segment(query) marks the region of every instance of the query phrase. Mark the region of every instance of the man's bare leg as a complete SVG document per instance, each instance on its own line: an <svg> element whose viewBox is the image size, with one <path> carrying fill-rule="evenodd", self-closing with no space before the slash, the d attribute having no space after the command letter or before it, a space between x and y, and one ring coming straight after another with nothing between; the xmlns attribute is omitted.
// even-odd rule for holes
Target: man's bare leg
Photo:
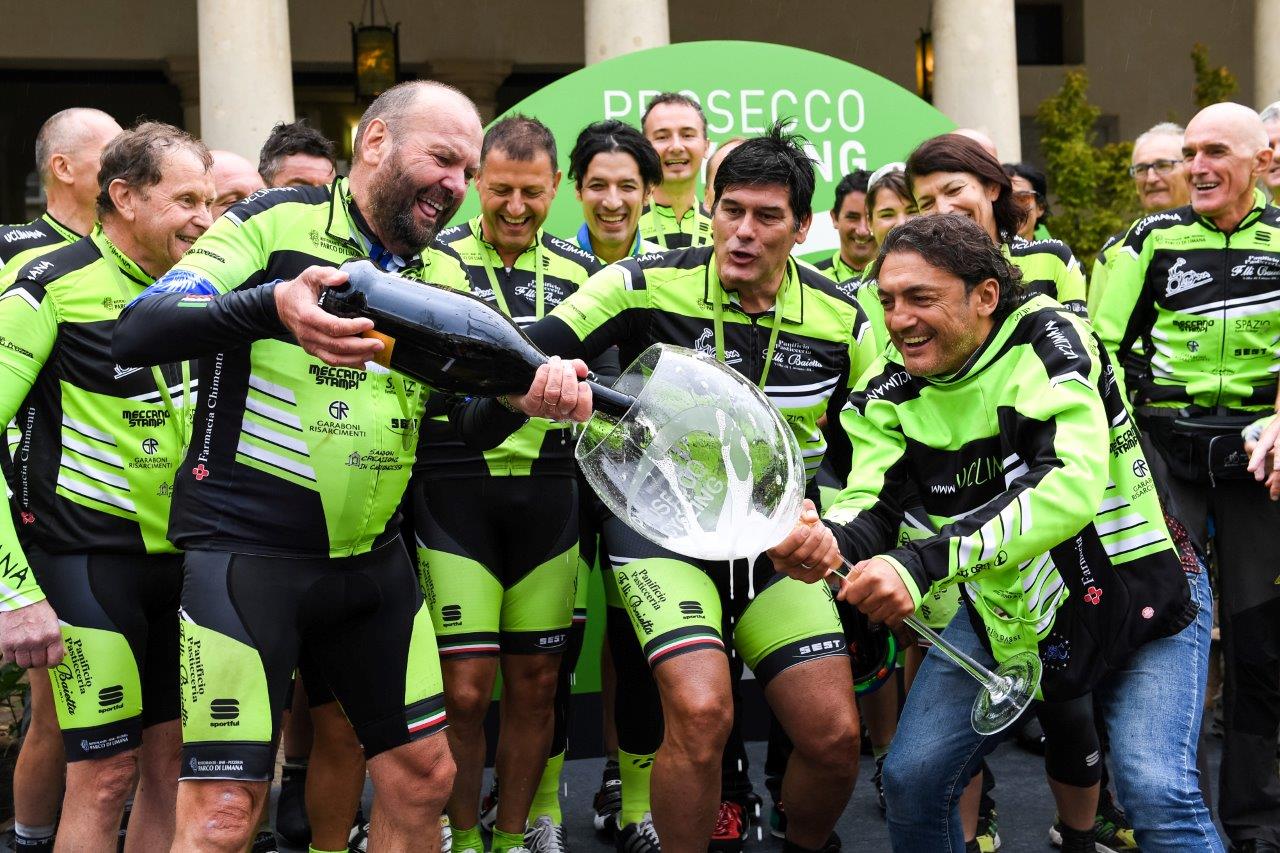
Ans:
<svg viewBox="0 0 1280 853"><path fill-rule="evenodd" d="M145 853L167 849L174 839L177 784L180 768L181 746L181 732L179 720L173 720L148 727L144 731L140 753L138 782L126 838L125 853Z"/></svg>
<svg viewBox="0 0 1280 853"><path fill-rule="evenodd" d="M55 851L98 851L115 850L118 840L118 831L125 801L133 791L139 756L136 749L107 757L69 762L62 818L55 845Z"/></svg>
<svg viewBox="0 0 1280 853"><path fill-rule="evenodd" d="M491 700L499 659L493 656L441 661L446 711L450 726L444 731L457 770L447 808L454 831L472 829L478 825L478 806L483 778L486 744L483 725Z"/></svg>
<svg viewBox="0 0 1280 853"><path fill-rule="evenodd" d="M554 702L561 658L559 654L534 655L504 654L501 658L503 677L503 702L495 771L501 782L496 828L508 833L523 834L535 790L545 768L554 726Z"/></svg>
<svg viewBox="0 0 1280 853"><path fill-rule="evenodd" d="M841 656L823 658L786 669L771 680L765 690L766 699L794 745L783 781L782 801L786 804L788 841L813 851L824 847L852 792L856 780L859 757L859 723L848 658Z"/></svg>
<svg viewBox="0 0 1280 853"><path fill-rule="evenodd" d="M176 830L171 853L242 853L252 841L257 825L257 820L269 793L269 781L207 780L183 780L178 783L176 815Z"/></svg>
<svg viewBox="0 0 1280 853"><path fill-rule="evenodd" d="M721 757L732 723L732 705L728 661L722 652L705 649L686 653L660 663L653 671L660 693L665 724L665 735L654 761L651 785L651 800L654 822L664 853L705 853L719 804Z"/></svg>
<svg viewBox="0 0 1280 853"><path fill-rule="evenodd" d="M314 732L306 788L306 805L312 832L311 845L319 850L337 850L345 848L363 794L365 774L365 759L363 749L351 725L338 703L334 701L311 708L308 717Z"/></svg>
<svg viewBox="0 0 1280 853"><path fill-rule="evenodd" d="M31 721L20 750L13 776L14 821L29 827L53 827L57 821L58 805L63 799L66 765L62 737L57 718L48 671L43 668L33 668L28 671L30 686L29 701L31 709Z"/></svg>
<svg viewBox="0 0 1280 853"><path fill-rule="evenodd" d="M412 851L438 853L441 841L439 818L453 786L455 768L448 742L442 732L376 755L367 763L374 787L374 798L368 849L384 853L408 853Z"/></svg>

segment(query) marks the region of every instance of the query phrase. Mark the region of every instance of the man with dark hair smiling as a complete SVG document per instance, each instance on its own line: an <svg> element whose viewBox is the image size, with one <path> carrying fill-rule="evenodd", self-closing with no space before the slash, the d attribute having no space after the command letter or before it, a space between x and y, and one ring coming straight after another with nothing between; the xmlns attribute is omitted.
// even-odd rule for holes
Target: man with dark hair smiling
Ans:
<svg viewBox="0 0 1280 853"><path fill-rule="evenodd" d="M1194 558L1182 562L1170 539L1120 383L1103 346L1085 322L1045 295L1025 296L1019 273L980 225L954 213L912 219L891 231L872 269L893 346L863 375L840 419L853 447L852 476L820 526L811 508L788 539L770 552L778 569L801 579L818 581L845 557L857 564L838 595L880 623L896 626L931 594L959 585L966 607L942 633L956 647L990 666L1026 651L1042 658L1044 675L1037 695L1050 707L1095 693L1114 743L1115 782L1144 850L1222 850L1199 791L1194 753L1205 680L1211 604L1205 572ZM916 677L883 772L891 839L896 851L965 849L957 807L961 793L980 762L1001 740L976 734L968 719L976 682L949 661L931 652ZM1065 851L1094 851L1093 802L1086 802L1061 831ZM922 505L933 534L907 541L897 540L905 506ZM1088 766L1092 721L1060 730ZM1052 785L1096 790L1097 781L1058 775L1048 761Z"/></svg>
<svg viewBox="0 0 1280 853"><path fill-rule="evenodd" d="M614 517L603 528L612 571L659 688L666 730L652 769L652 816L620 827L618 845L630 853L662 849L669 853L703 853L717 816L721 754L733 719L727 646L730 641L764 686L765 695L796 747L782 788L788 809L787 851L820 850L839 843L831 833L853 787L857 768L858 728L851 673L841 627L827 587L804 585L774 573L768 561L705 562L674 554L643 539ZM776 126L767 135L744 142L726 157L716 176L716 205L711 219L714 245L625 259L598 273L529 332L544 351L590 358L616 344L626 364L655 341L695 347L740 371L782 409L800 442L810 479L827 448L816 421L837 415L849 388L872 358L865 316L821 274L789 258L811 224L815 166L793 139ZM641 586L662 592L648 599L626 593ZM696 602L698 617L676 602Z"/></svg>

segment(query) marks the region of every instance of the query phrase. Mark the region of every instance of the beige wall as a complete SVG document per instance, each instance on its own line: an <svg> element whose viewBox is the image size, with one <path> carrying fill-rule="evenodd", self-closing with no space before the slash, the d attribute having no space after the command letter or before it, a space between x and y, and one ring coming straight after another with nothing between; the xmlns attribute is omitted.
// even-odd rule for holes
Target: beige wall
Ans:
<svg viewBox="0 0 1280 853"><path fill-rule="evenodd" d="M1220 5L1207 15L1202 0L1085 0L1085 63L1092 81L1092 97L1105 113L1119 115L1121 136L1130 137L1173 112L1183 122L1192 114L1190 47L1197 39L1209 45L1213 61L1227 64L1240 80L1242 101L1253 101L1252 60L1253 3L1242 0ZM827 53L871 69L907 87L914 88L914 38L928 20L929 0L897 0L891 4L869 0L695 0L680 2L670 2L671 40L744 39L777 42ZM6 3L0 35L0 66L89 67L122 64L160 66L165 57L196 54L196 0L64 0L58 3ZM469 59L532 66L565 66L583 62L582 0L450 0L385 0L392 19L400 21L403 63L416 69L433 60ZM342 68L350 61L349 21L359 8L358 0L290 0L290 26L295 65L304 68ZM1019 71L1021 114L1033 114L1036 104L1057 87L1063 68L1023 68Z"/></svg>

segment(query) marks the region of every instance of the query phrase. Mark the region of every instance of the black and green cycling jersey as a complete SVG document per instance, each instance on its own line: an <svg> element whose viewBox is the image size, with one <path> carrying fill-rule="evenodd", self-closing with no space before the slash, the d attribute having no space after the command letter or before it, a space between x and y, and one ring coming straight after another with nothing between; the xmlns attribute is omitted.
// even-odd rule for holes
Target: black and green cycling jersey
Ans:
<svg viewBox="0 0 1280 853"><path fill-rule="evenodd" d="M342 557L364 553L397 535L396 512L413 466L426 388L368 363L361 369L330 366L306 354L290 337L276 314L274 286L314 265L335 267L350 259L371 257L385 269L398 269L407 277L465 289L467 276L454 252L438 245L411 259L397 259L376 244L353 201L345 178L325 187L294 187L263 190L232 206L192 247L179 264L123 311L114 342L116 355L125 365L181 357L200 357L200 401L196 411L191 445L177 479L169 537L178 547L257 554Z"/></svg>
<svg viewBox="0 0 1280 853"><path fill-rule="evenodd" d="M850 482L826 514L846 556L856 561L879 554L894 566L916 601L959 584L997 661L1030 650L1045 660L1044 695L1052 699L1079 695L1141 643L1182 629L1195 612L1118 379L1089 324L1041 294L1030 298L999 323L961 371L942 379L909 375L894 350L887 351L854 390L841 420L853 446ZM921 526L938 532L919 538L900 537L904 506L922 505L928 517Z"/></svg>
<svg viewBox="0 0 1280 853"><path fill-rule="evenodd" d="M867 268L859 270L852 267L845 262L838 247L829 257L820 260L813 264L814 268L818 270L825 276L835 283L839 284L851 281L860 281L863 277Z"/></svg>
<svg viewBox="0 0 1280 853"><path fill-rule="evenodd" d="M1095 306L1105 285L1109 268L1115 257L1123 248L1123 242L1128 230L1128 227L1110 237L1106 240L1095 258L1088 284L1088 303Z"/></svg>
<svg viewBox="0 0 1280 853"><path fill-rule="evenodd" d="M643 207L639 223L639 233L641 238L661 246L663 250L705 246L712 244L711 215L700 202L695 202L678 221L673 208L651 201Z"/></svg>
<svg viewBox="0 0 1280 853"><path fill-rule="evenodd" d="M1026 241L1016 237L1011 243L1002 244L1002 253L1022 272L1022 280L1029 294L1045 294L1080 316L1086 316L1086 282L1080 265L1069 247L1060 240L1052 239Z"/></svg>
<svg viewBox="0 0 1280 853"><path fill-rule="evenodd" d="M99 226L91 236L30 261L0 296L0 421L15 419L22 434L15 453L14 499L25 541L47 553L165 554L176 551L165 537L175 471L182 457L184 436L197 387L189 364L141 368L121 367L110 353L113 329L124 306L153 283L150 277L111 243ZM0 513L0 609L22 606L42 598L27 567L10 513Z"/></svg>
<svg viewBox="0 0 1280 853"><path fill-rule="evenodd" d="M540 229L533 243L507 269L494 246L483 238L481 216L467 222L442 231L436 240L459 256L468 276L470 292L513 319L522 327L534 322L560 304L602 266L593 255ZM568 424L539 418L530 420L496 448L482 452L467 448L445 415L439 415L424 422L415 469L431 478L547 474L575 476L572 438Z"/></svg>
<svg viewBox="0 0 1280 853"><path fill-rule="evenodd" d="M1125 362L1140 341L1142 353L1134 394L1135 404L1179 408L1194 406L1209 410L1260 411L1273 406L1276 394L1277 332L1280 328L1280 209L1268 206L1260 191L1255 192L1254 206L1229 235L1187 206L1149 215L1135 222L1107 267L1105 287L1091 298L1091 316L1106 347Z"/></svg>
<svg viewBox="0 0 1280 853"><path fill-rule="evenodd" d="M46 212L30 223L20 225L0 226L0 287L6 287L14 281L19 270L31 260L53 250L80 240L84 237Z"/></svg>
<svg viewBox="0 0 1280 853"><path fill-rule="evenodd" d="M741 309L736 292L723 288L717 275L713 247L707 246L626 259L599 272L544 320L530 328L530 336L547 352L569 357L593 358L616 343L622 364L629 364L652 343L667 343L691 348L720 359L757 384L785 416L800 443L809 479L815 474L828 445L816 422L825 414L834 422L852 384L875 357L863 312L813 269L789 259L775 307L754 317Z"/></svg>

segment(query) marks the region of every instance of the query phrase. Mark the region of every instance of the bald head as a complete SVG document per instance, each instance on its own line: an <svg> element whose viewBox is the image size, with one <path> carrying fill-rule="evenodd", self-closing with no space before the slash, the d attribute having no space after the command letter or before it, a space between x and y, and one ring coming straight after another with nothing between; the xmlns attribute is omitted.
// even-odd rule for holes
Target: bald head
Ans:
<svg viewBox="0 0 1280 853"><path fill-rule="evenodd" d="M1226 232L1232 231L1253 205L1254 183L1271 167L1272 153L1261 117L1249 107L1227 102L1212 105L1201 110L1187 125L1182 148L1183 159L1188 165L1192 205L1197 213L1213 220L1216 226Z"/></svg>
<svg viewBox="0 0 1280 853"><path fill-rule="evenodd" d="M376 120L392 129L414 115L443 113L467 122L473 120L478 133L483 137L482 123L478 112L473 102L459 90L444 83L420 80L401 83L389 89L373 101L363 114L357 128L353 149L358 154L362 150L366 134L371 124Z"/></svg>
<svg viewBox="0 0 1280 853"><path fill-rule="evenodd" d="M213 162L211 173L214 181L216 198L212 208L212 217L217 218L232 205L259 190L265 188L265 184L254 165L245 158L233 152L225 150L211 150Z"/></svg>
<svg viewBox="0 0 1280 853"><path fill-rule="evenodd" d="M40 128L35 141L35 163L46 195L49 214L81 234L87 233L94 221L95 204L99 189L98 180L102 152L108 143L123 131L120 125L107 113L93 108L71 108L55 113Z"/></svg>
<svg viewBox="0 0 1280 853"><path fill-rule="evenodd" d="M51 178L51 160L56 155L70 157L80 153L92 153L92 159L97 160L108 141L121 132L122 128L108 113L92 108L69 108L54 114L41 126L35 141L35 164L42 182L47 185Z"/></svg>
<svg viewBox="0 0 1280 853"><path fill-rule="evenodd" d="M996 146L993 140L985 133L979 130L971 128L959 128L952 132L956 135L963 136L976 142L989 154L999 162L999 158Z"/></svg>
<svg viewBox="0 0 1280 853"><path fill-rule="evenodd" d="M714 205L715 198L714 187L715 176L721 163L731 151L747 140L743 137L734 137L720 144L712 155L706 160L706 171L704 197L704 205L709 211Z"/></svg>

